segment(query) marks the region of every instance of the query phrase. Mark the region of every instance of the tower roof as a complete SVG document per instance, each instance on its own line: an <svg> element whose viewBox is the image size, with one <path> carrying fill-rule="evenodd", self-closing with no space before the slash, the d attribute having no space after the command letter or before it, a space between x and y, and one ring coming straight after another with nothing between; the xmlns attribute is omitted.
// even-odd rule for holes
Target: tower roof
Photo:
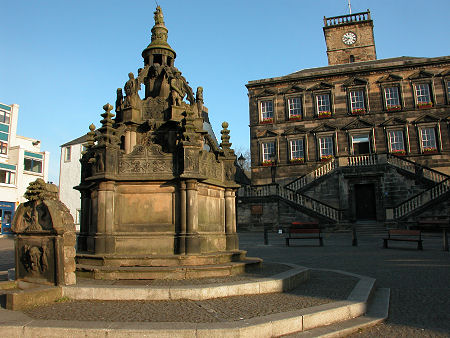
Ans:
<svg viewBox="0 0 450 338"><path fill-rule="evenodd" d="M170 55L174 58L176 57L176 53L170 46L167 42L168 34L168 30L165 26L163 13L161 7L158 5L154 13L154 19L155 23L151 31L152 33L151 39L151 43L147 47L142 53L142 55L145 59L147 55L152 54L152 51L156 50L164 50Z"/></svg>

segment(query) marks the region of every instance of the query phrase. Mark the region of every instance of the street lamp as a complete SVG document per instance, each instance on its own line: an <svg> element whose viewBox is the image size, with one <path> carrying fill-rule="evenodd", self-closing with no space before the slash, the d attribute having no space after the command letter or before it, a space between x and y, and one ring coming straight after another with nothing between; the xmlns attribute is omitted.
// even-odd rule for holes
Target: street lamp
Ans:
<svg viewBox="0 0 450 338"><path fill-rule="evenodd" d="M270 158L271 164L271 171L272 183L275 183L275 178L277 163L277 159L275 154L271 154L269 158Z"/></svg>
<svg viewBox="0 0 450 338"><path fill-rule="evenodd" d="M237 160L238 164L241 169L243 169L244 164L246 160L244 156L243 158L242 152L241 154Z"/></svg>

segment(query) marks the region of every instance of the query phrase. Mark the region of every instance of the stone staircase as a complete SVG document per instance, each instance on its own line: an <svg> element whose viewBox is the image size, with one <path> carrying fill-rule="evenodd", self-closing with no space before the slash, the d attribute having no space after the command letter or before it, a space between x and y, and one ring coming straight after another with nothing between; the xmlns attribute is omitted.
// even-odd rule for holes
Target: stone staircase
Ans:
<svg viewBox="0 0 450 338"><path fill-rule="evenodd" d="M419 211L439 200L446 194L450 193L450 176L424 166L412 161L390 154L371 154L369 155L349 156L336 158L320 166L309 173L300 177L285 185L281 186L275 183L267 185L257 186L249 186L241 187L238 194L241 197L272 197L281 199L291 204L300 209L306 210L311 213L316 217L330 221L333 223L340 223L342 216L342 212L338 209L302 193L316 183L330 175L337 172L340 168L357 167L367 167L379 165L389 165L409 174L425 180L434 185L430 188L421 192L401 203L395 207L386 209L386 220L391 221L395 221ZM366 228L368 231L374 233L386 230L376 227L372 229ZM366 231L361 228L358 231Z"/></svg>

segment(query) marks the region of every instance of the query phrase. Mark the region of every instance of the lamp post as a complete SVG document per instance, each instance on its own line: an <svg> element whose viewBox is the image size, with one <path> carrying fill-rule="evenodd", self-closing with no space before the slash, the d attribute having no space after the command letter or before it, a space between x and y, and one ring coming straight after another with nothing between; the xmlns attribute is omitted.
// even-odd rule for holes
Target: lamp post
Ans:
<svg viewBox="0 0 450 338"><path fill-rule="evenodd" d="M275 183L275 179L277 163L277 159L275 154L273 154L270 156L271 166L271 171L272 183Z"/></svg>
<svg viewBox="0 0 450 338"><path fill-rule="evenodd" d="M247 158L243 157L242 152L241 154L237 160L238 164L241 169L243 169L246 159Z"/></svg>

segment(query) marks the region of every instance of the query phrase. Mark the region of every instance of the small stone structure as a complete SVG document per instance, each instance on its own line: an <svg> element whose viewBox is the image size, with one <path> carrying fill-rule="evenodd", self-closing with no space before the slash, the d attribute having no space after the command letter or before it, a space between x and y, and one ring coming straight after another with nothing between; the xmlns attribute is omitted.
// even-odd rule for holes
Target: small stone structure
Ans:
<svg viewBox="0 0 450 338"><path fill-rule="evenodd" d="M110 104L105 104L101 127L96 130L94 125L90 126L87 148L81 160L82 165L81 182L77 188L81 193L82 206L77 258L77 269L81 275L95 278L112 279L183 278L228 274L232 274L243 270L245 266L245 252L238 250L238 240L236 230L235 192L239 185L235 183L236 157L229 141L228 123L222 123L222 142L218 146L213 135L207 131L208 111L203 104L203 87L198 87L195 95L189 84L174 65L176 54L167 42L167 31L160 6L155 11L155 24L152 30L151 42L143 52L144 68L139 69L137 78L130 72L124 87L117 90L115 118ZM138 93L143 83L145 96L142 100ZM216 265L216 272L206 268L205 265ZM225 271L218 266L229 263Z"/></svg>
<svg viewBox="0 0 450 338"><path fill-rule="evenodd" d="M20 204L14 216L12 230L18 235L15 241L16 263L16 280L22 280L36 283L60 285L76 284L75 267L75 252L76 234L73 219L67 207L58 200L58 188L52 184L47 184L42 179L38 179L30 184L24 196L28 199L28 202Z"/></svg>

